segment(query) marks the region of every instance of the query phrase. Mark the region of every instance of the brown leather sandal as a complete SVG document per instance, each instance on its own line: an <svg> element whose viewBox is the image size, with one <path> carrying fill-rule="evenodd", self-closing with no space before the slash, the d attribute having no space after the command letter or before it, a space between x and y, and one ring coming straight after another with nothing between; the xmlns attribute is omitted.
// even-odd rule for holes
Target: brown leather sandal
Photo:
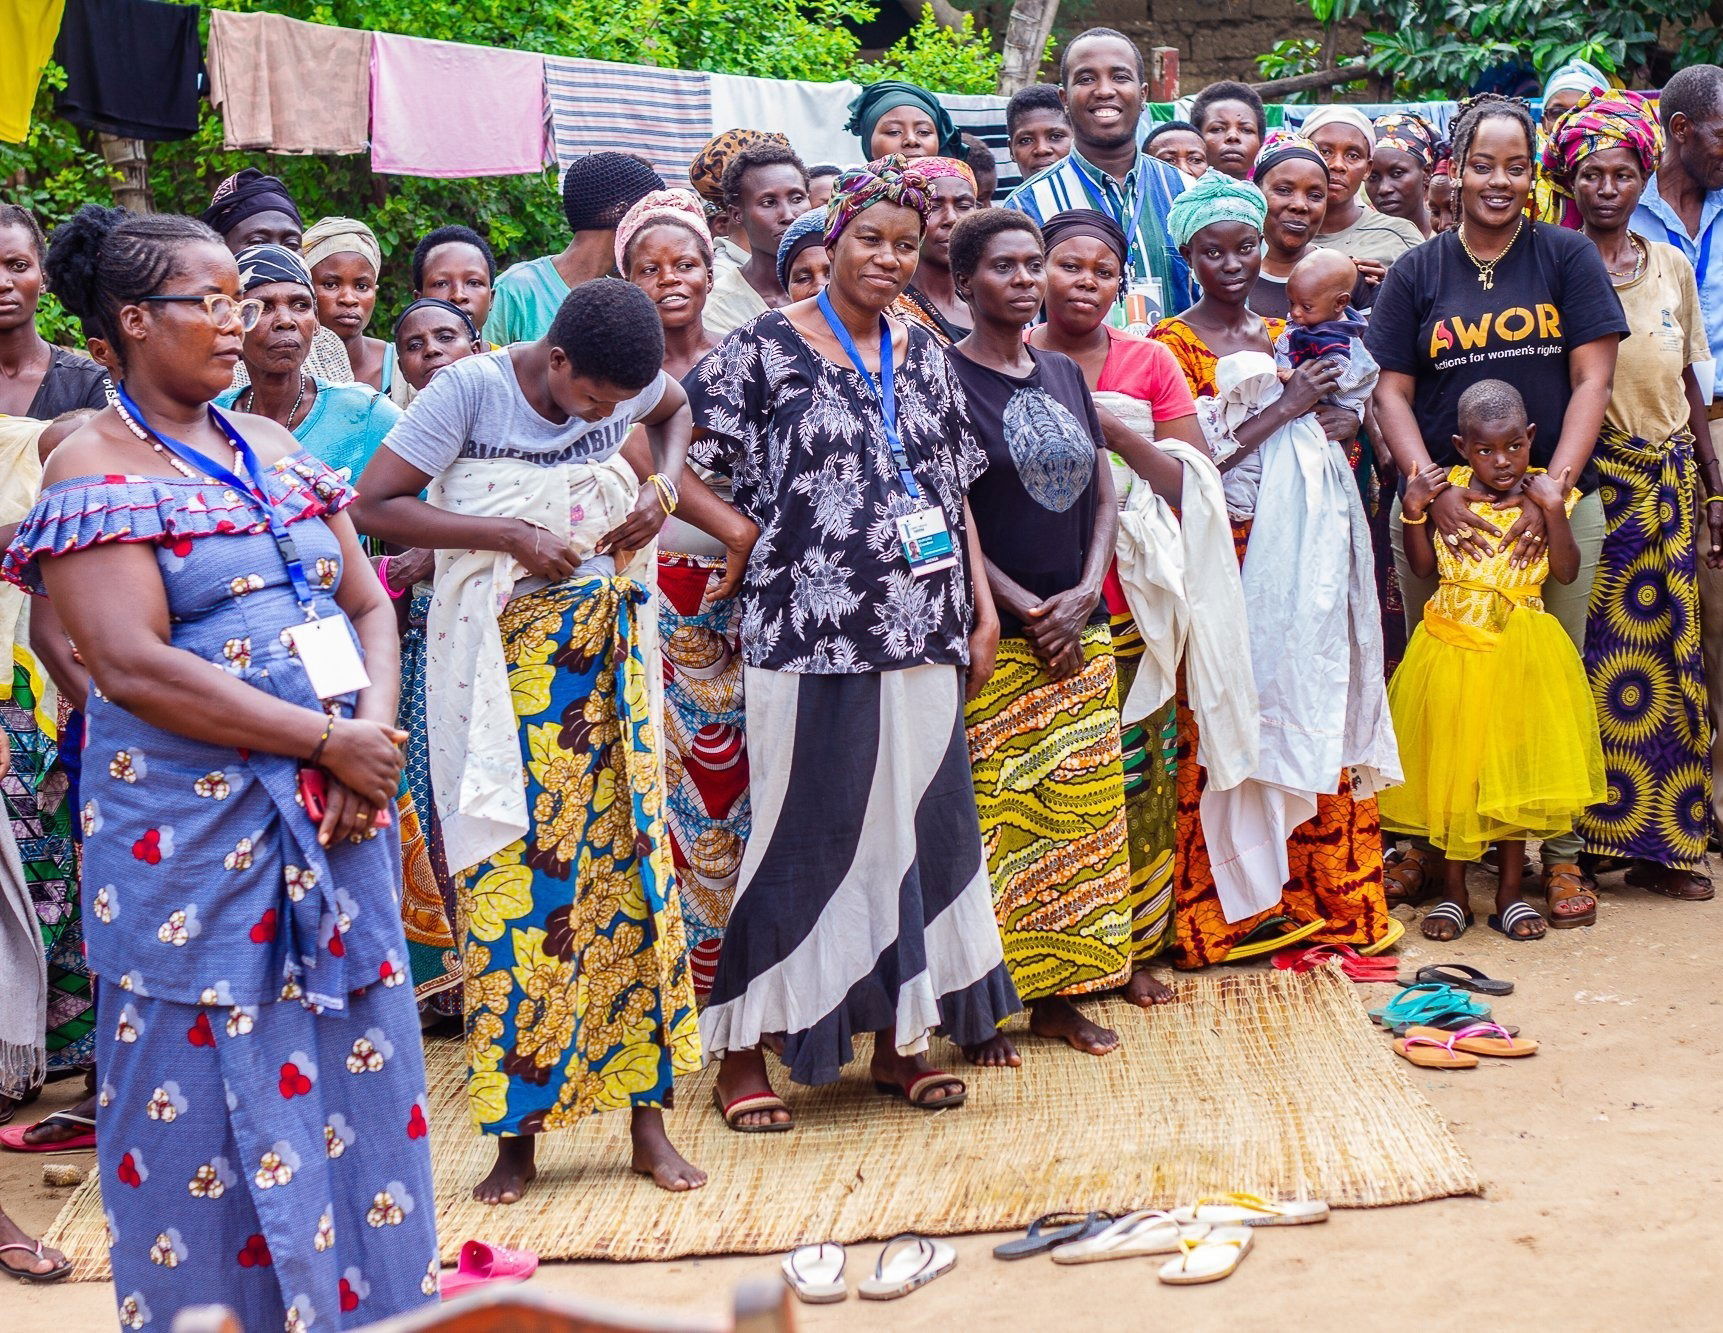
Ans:
<svg viewBox="0 0 1723 1333"><path fill-rule="evenodd" d="M1549 908L1548 925L1550 929L1567 929L1595 925L1597 904L1595 883L1575 862L1553 862L1542 866L1541 885ZM1588 910L1578 913L1562 913L1558 906L1581 897L1589 899L1592 904Z"/></svg>
<svg viewBox="0 0 1723 1333"><path fill-rule="evenodd" d="M1386 903L1389 908L1403 905L1418 906L1439 895L1444 889L1437 872L1442 859L1438 851L1414 843L1403 852L1392 852L1385 858L1384 885Z"/></svg>
<svg viewBox="0 0 1723 1333"><path fill-rule="evenodd" d="M1677 881L1679 888L1666 887L1662 881L1663 867L1643 862L1635 864L1625 877L1625 883L1660 895L1681 901L1711 901L1715 896L1715 889L1709 877L1702 871L1689 870L1680 872L1682 877Z"/></svg>

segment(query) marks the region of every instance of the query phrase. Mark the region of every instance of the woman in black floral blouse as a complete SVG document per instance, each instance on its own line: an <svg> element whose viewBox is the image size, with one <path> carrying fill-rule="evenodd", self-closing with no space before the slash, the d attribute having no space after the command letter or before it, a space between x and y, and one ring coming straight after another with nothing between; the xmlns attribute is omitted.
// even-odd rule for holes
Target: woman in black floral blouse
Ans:
<svg viewBox="0 0 1723 1333"><path fill-rule="evenodd" d="M699 461L732 475L735 506L761 526L742 588L742 617L754 823L702 1030L707 1053L723 1056L716 1097L730 1127L750 1133L791 1129L790 1110L771 1089L758 1045L779 1037L792 1080L809 1085L836 1081L859 1032L875 1034L871 1073L877 1088L927 1110L955 1106L967 1096L963 1082L927 1063L928 1034L938 1030L964 1045L988 1038L1019 1003L1004 966L974 805L962 705L990 674L999 627L969 524L965 491L986 464L953 372L931 337L883 317L916 268L928 197L925 182L899 158L840 176L830 206L831 284L823 295L766 314L731 334L685 381L699 432Z"/></svg>

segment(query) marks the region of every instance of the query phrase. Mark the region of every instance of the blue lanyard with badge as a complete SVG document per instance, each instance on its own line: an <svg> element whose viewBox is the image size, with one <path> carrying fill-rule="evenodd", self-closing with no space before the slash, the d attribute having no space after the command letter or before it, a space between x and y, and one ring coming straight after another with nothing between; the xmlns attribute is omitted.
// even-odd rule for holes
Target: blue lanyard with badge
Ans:
<svg viewBox="0 0 1723 1333"><path fill-rule="evenodd" d="M880 406L886 438L902 485L916 508L895 520L901 547L914 576L921 577L956 566L957 559L953 540L942 509L936 504L924 503L925 497L912 472L911 464L898 430L892 347L892 326L883 314L880 318L880 374L877 382L865 365L853 338L837 316L826 292L821 291L818 301L822 313L838 342Z"/></svg>
<svg viewBox="0 0 1723 1333"><path fill-rule="evenodd" d="M1138 179L1134 208L1130 196L1121 189L1123 207L1116 213L1104 194L1079 165L1072 163L1072 167L1093 207L1114 220L1127 235L1127 269L1115 309L1121 309L1126 331L1145 335L1149 328L1165 314L1159 280L1152 270L1143 251L1141 231L1149 190L1145 166L1137 165Z"/></svg>
<svg viewBox="0 0 1723 1333"><path fill-rule="evenodd" d="M1695 266L1696 285L1703 303L1711 253L1711 245L1718 223L1714 217L1713 225L1705 229L1698 248L1698 256ZM1713 398L1715 390L1716 356L1721 349L1712 348L1712 358L1692 365L1704 399L1708 401ZM1684 231L1679 237L1666 220L1659 218L1669 244L1685 255L1685 248L1681 241L1686 239Z"/></svg>
<svg viewBox="0 0 1723 1333"><path fill-rule="evenodd" d="M118 406L124 416L170 454L238 493L258 500L306 621L283 632L299 659L318 698L326 700L369 687L370 680L356 646L345 613L337 607L332 614L318 615L314 594L290 530L269 500L261 467L253 449L212 406L208 414L233 447L250 483L188 444L161 433L151 426L122 384L117 387Z"/></svg>

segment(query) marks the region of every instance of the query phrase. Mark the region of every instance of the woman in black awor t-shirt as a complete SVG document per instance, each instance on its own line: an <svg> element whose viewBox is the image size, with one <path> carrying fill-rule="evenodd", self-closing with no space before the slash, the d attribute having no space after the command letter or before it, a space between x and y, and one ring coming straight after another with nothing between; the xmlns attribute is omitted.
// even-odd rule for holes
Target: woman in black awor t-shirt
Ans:
<svg viewBox="0 0 1723 1333"><path fill-rule="evenodd" d="M1581 554L1580 574L1570 586L1547 585L1545 603L1580 649L1604 524L1592 456L1611 392L1618 340L1629 328L1596 249L1576 233L1529 220L1524 214L1535 165L1535 125L1519 102L1487 94L1468 103L1453 127L1460 224L1408 253L1390 270L1371 315L1367 346L1383 369L1373 402L1383 435L1403 477L1433 462L1446 467L1462 462L1454 446L1457 402L1466 388L1482 379L1504 379L1521 391L1533 427L1533 465L1566 475L1584 495L1569 520ZM1516 543L1518 560L1529 561L1544 549L1544 518L1536 506L1511 504L1494 529L1468 512L1467 503L1482 496L1451 486L1428 509L1436 536L1461 554L1485 555L1504 539ZM1592 886L1576 864L1579 839L1566 835L1543 843L1543 883L1556 927L1593 910ZM1439 853L1416 846L1388 872L1390 902L1420 902L1439 887L1432 872ZM1417 624L1435 583L1412 575L1405 559L1400 510L1396 502L1390 528L1409 632ZM1523 934L1542 934L1542 923L1532 923Z"/></svg>

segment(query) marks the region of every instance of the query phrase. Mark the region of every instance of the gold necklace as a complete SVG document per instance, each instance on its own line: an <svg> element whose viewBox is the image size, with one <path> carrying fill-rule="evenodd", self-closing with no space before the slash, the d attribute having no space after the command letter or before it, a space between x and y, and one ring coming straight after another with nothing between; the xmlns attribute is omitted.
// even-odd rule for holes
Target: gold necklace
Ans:
<svg viewBox="0 0 1723 1333"><path fill-rule="evenodd" d="M1478 270L1478 278L1485 292L1493 289L1495 268L1516 242L1524 224L1525 218L1523 212L1516 222L1515 228L1507 243L1496 257L1486 262L1481 260L1474 254L1466 240L1464 222L1455 228L1462 250Z"/></svg>

